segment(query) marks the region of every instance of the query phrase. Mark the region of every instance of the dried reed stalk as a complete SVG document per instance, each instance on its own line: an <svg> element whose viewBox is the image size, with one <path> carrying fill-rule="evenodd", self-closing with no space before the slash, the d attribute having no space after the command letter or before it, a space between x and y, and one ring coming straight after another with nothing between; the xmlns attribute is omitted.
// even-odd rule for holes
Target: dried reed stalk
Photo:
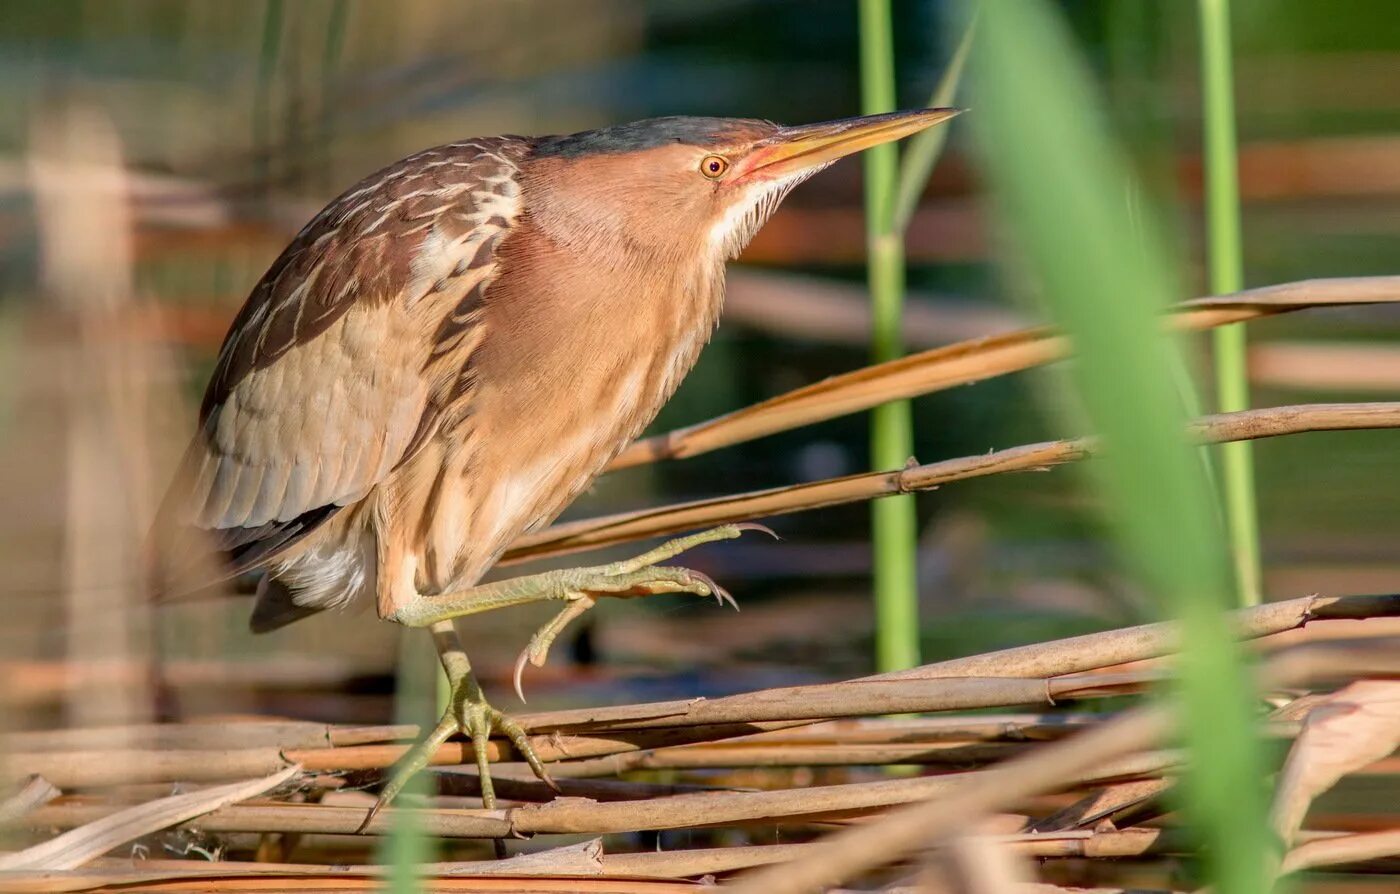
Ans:
<svg viewBox="0 0 1400 894"><path fill-rule="evenodd" d="M777 864L753 871L731 887L734 894L791 894L824 889L866 869L909 854L925 843L952 832L960 825L996 811L1017 800L1060 786L1060 780L1081 778L1094 767L1153 745L1172 729L1171 715L1165 707L1156 706L1137 710L1063 742L1051 744L1031 754L979 774L978 784L962 786L935 800L931 798L892 810L878 819L823 839L823 848L808 859Z"/></svg>
<svg viewBox="0 0 1400 894"><path fill-rule="evenodd" d="M131 894L138 892L187 892L192 889L208 892L248 892L323 891L328 892L383 891L386 883L381 873L350 874L335 866L324 873L310 874L291 872L250 872L207 875L190 871L144 872L97 871L70 873L28 873L8 878L0 874L0 891L28 894L53 894L110 887ZM582 873L529 873L521 870L517 873L486 873L465 876L443 875L430 877L432 891L459 894L519 894L523 888L520 878L528 878L529 894L695 894L695 883L658 879L594 878Z"/></svg>
<svg viewBox="0 0 1400 894"><path fill-rule="evenodd" d="M603 855L600 839L503 860L424 864L420 876L433 882L456 878L530 878L532 887L540 877L585 879L594 875L616 879L682 879L717 874L808 857L820 849L821 843L787 844L694 849ZM349 880L382 878L387 868L377 865L216 862L159 859L144 861L134 869L127 860L96 861L91 868L67 873L0 873L0 891L22 890L73 891L93 888L187 881L207 889L240 879L287 879L299 887L305 877L332 875ZM1017 834L988 836L993 841L1029 858L1116 858L1140 856L1175 848L1171 835L1157 829L1099 832L1078 831L1064 834Z"/></svg>
<svg viewBox="0 0 1400 894"><path fill-rule="evenodd" d="M19 820L32 810L60 796L61 791L40 775L32 775L20 785L17 791L0 801L0 827Z"/></svg>
<svg viewBox="0 0 1400 894"><path fill-rule="evenodd" d="M1069 699L1133 692L1150 677L1141 674L1079 675L1061 680L1043 679L967 678L873 680L773 689L716 699L704 699L615 708L553 712L549 728L562 732L604 724L612 736L591 738L554 735L540 737L540 759L551 761L638 750L647 736L620 744L616 735L653 730L661 744L679 744L685 727L700 727L709 742L717 730L728 730L731 736L760 731L754 724L788 721L808 722L833 717L955 710L1028 704L1052 705ZM179 750L29 753L7 754L2 765L7 772L39 773L58 786L66 788L162 781L202 782L274 772L290 760L311 772L375 769L388 766L407 752L407 745L373 745L338 748L282 749L271 747L219 751ZM456 764L472 758L471 744L451 741L438 750L432 763ZM492 741L492 759L510 760L510 746L500 740Z"/></svg>
<svg viewBox="0 0 1400 894"><path fill-rule="evenodd" d="M884 679L911 677L950 677L973 676L994 672L1009 677L1041 677L1060 676L1165 656L1178 650L1179 625L1175 622L1159 622L1006 649L945 661L880 676ZM1308 596L1236 610L1229 614L1237 636L1248 641L1300 628L1315 621L1346 620L1400 615L1400 594L1369 596Z"/></svg>
<svg viewBox="0 0 1400 894"><path fill-rule="evenodd" d="M640 801L601 802L571 797L497 810L414 809L415 820L426 833L443 837L494 838L536 834L614 833L723 824L767 823L874 810L981 786L993 771L974 772L769 791L720 791L684 794ZM367 810L355 807L302 804L254 804L227 807L202 817L197 826L206 832L276 832L350 834L357 830ZM1175 755L1151 753L1123 760L1101 760L1058 778L1062 787L1149 776L1176 765ZM26 821L36 827L68 828L102 819L119 808L110 804L76 803L40 807ZM367 831L374 834L388 833L398 811L387 808L377 816Z"/></svg>
<svg viewBox="0 0 1400 894"><path fill-rule="evenodd" d="M969 822L1041 792L1059 789L1064 778L1080 778L1089 767L1150 747L1174 729L1174 718L1165 705L1155 705L1131 711L1078 736L1044 746L1028 755L980 772L978 785L958 787L942 797L900 807L865 824L826 837L823 848L809 859L756 869L731 888L737 894L790 894L826 888L869 868L897 859ZM1267 689L1301 686L1341 675L1400 676L1400 656L1394 649L1328 645L1295 646L1270 657L1258 674L1260 686Z"/></svg>
<svg viewBox="0 0 1400 894"><path fill-rule="evenodd" d="M173 724L148 724L13 732L0 735L0 753L35 751L75 751L92 750L95 746L114 741L132 749L221 750L266 747L289 748L310 748L332 744L332 725L256 718L230 722L226 720Z"/></svg>
<svg viewBox="0 0 1400 894"><path fill-rule="evenodd" d="M1400 856L1400 828L1381 832L1331 836L1305 842L1292 849L1282 862L1282 873L1286 874L1324 866L1363 862L1383 858Z"/></svg>
<svg viewBox="0 0 1400 894"><path fill-rule="evenodd" d="M261 794L288 781L300 772L300 768L292 765L269 776L168 797L107 813L65 833L20 851L0 856L0 870L47 870L76 868L107 851L149 834L204 814L223 806Z"/></svg>
<svg viewBox="0 0 1400 894"><path fill-rule="evenodd" d="M1169 654L1176 649L1177 626L1163 622L1013 648L931 664L906 671L842 683L768 690L716 699L693 699L628 706L538 713L519 717L543 760L579 761L666 747L739 738L841 716L1045 703L1053 700L1135 690L1152 674L1069 676ZM406 750L401 744L371 744L324 748L280 748L273 746L226 749L59 751L8 755L3 772L15 776L38 772L64 788L144 781L210 781L271 773L290 759L313 773L384 768ZM1310 622L1400 615L1400 595L1330 597L1312 596L1240 610L1232 615L1238 635L1249 640L1299 628ZM416 736L414 726L331 729L330 741L372 741ZM432 759L438 765L473 763L471 745L449 741ZM507 742L492 740L490 758L501 762L515 757ZM1005 720L984 721L983 735L1004 729ZM253 741L236 726L229 727L230 742ZM64 742L96 741L100 733L87 731ZM290 728L295 741L303 741L309 731L298 726ZM687 759L650 756L632 759L643 762ZM1351 652L1379 660L1352 645ZM173 735L169 741L191 741L190 737ZM1308 654L1294 649L1294 661ZM959 718L956 724L980 723Z"/></svg>
<svg viewBox="0 0 1400 894"><path fill-rule="evenodd" d="M555 525L518 539L502 560L502 565L545 558L702 528L903 493L932 490L946 483L1008 472L1041 471L1091 456L1097 448L1094 438L1077 438L1022 446L897 470L868 473L593 518ZM1283 406L1207 416L1193 423L1191 434L1204 443L1216 443L1310 432L1393 428L1400 427L1400 402Z"/></svg>
<svg viewBox="0 0 1400 894"><path fill-rule="evenodd" d="M918 396L1041 365L1067 356L1067 345L1062 337L1040 328L966 341L839 375L717 418L634 443L609 466L614 470L661 460L688 457L775 433L864 410L889 401ZM1400 302L1400 276L1310 280L1242 291L1231 295L1199 299L1178 306L1170 320L1175 329L1194 331L1310 308Z"/></svg>
<svg viewBox="0 0 1400 894"><path fill-rule="evenodd" d="M898 764L963 767L998 762L1024 753L1034 746L1014 743L872 744L843 744L800 746L787 745L773 746L697 745L631 752L556 765L555 775L579 778L618 775L639 770L739 768L748 767L803 767L867 766Z"/></svg>
<svg viewBox="0 0 1400 894"><path fill-rule="evenodd" d="M1163 794L1173 783L1168 779L1150 779L1115 784L1096 790L1073 804L1032 824L1027 831L1039 833L1046 833L1093 826L1105 819L1111 819L1127 810L1135 808Z"/></svg>

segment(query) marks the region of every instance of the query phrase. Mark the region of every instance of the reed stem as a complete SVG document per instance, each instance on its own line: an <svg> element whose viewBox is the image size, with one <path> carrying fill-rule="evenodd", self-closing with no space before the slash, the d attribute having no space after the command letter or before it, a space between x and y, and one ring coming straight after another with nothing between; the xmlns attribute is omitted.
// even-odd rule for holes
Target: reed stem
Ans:
<svg viewBox="0 0 1400 894"><path fill-rule="evenodd" d="M876 635L875 663L882 672L918 665L920 661L916 566L917 519L912 495L898 495L876 501L872 506L873 578ZM904 351L901 320L905 286L905 264L902 240L894 228L893 217L897 186L898 159L896 146L887 143L864 153L869 286L872 303L871 361L877 363L900 357ZM895 85L891 12L888 0L861 0L859 7L862 112L870 115L895 109ZM876 407L871 413L871 462L874 469L899 468L913 455L911 406L905 399Z"/></svg>
<svg viewBox="0 0 1400 894"><path fill-rule="evenodd" d="M1205 205L1208 251L1209 290L1216 295L1233 293L1243 288L1241 232L1234 109L1229 0L1199 0L1203 113L1204 127ZM1259 604L1261 590L1261 562L1252 446L1245 442L1225 444L1219 447L1226 527L1235 571L1237 597L1241 605ZM1235 324L1217 329L1212 334L1218 411L1225 412L1248 409L1250 401L1247 373L1245 326Z"/></svg>

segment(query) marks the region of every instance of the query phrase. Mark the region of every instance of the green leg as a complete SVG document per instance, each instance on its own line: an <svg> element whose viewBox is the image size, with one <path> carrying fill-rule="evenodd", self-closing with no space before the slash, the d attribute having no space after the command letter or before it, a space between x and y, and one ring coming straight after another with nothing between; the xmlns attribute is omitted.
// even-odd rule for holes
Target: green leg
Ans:
<svg viewBox="0 0 1400 894"><path fill-rule="evenodd" d="M736 538L749 529L773 533L765 527L753 524L733 524L674 539L634 558L597 566L558 570L485 584L464 591L433 596L421 596L398 610L388 618L411 627L421 627L452 619L505 607L552 600L572 602L584 595L639 596L660 593L690 593L732 602L732 598L705 575L682 568L662 566L662 562L698 545Z"/></svg>
<svg viewBox="0 0 1400 894"><path fill-rule="evenodd" d="M516 661L513 678L516 693L523 703L523 675L526 665L542 667L552 644L568 624L594 607L599 596L635 597L668 593L684 593L716 597L717 601L738 607L731 595L708 576L689 569L664 566L659 564L701 544L736 538L751 529L777 536L765 526L748 523L727 525L668 541L638 556L600 566L564 569L502 581L457 593L425 598L399 612L395 619L411 625L537 601L558 600L567 603L554 618L535 633Z"/></svg>
<svg viewBox="0 0 1400 894"><path fill-rule="evenodd" d="M379 811L398 795L411 777L428 765L436 751L452 736L460 732L471 740L480 781L483 804L486 809L495 809L496 800L489 765L489 739L493 731L499 731L508 738L540 779L553 786L553 782L519 723L491 706L485 698L451 622L443 621L430 626L449 684L448 704L443 716L435 728L400 759L391 777L360 827L361 833L367 828Z"/></svg>
<svg viewBox="0 0 1400 894"><path fill-rule="evenodd" d="M592 607L598 596L637 597L663 593L689 593L736 605L731 595L703 573L658 564L698 545L740 537L747 530L759 530L776 537L767 527L754 524L732 524L671 540L636 557L599 566L559 570L486 584L456 593L419 598L389 617L408 626L431 628L450 685L449 705L438 725L400 760L392 777L360 828L365 830L379 810L395 798L409 778L426 766L437 749L458 731L472 740L485 807L494 810L495 798L489 770L488 743L493 729L506 735L541 780L554 785L519 724L490 705L484 697L452 625L452 619L499 608L555 599L567 603L557 616L535 634L517 662L515 677L517 693L525 663L542 666L552 643L567 625Z"/></svg>

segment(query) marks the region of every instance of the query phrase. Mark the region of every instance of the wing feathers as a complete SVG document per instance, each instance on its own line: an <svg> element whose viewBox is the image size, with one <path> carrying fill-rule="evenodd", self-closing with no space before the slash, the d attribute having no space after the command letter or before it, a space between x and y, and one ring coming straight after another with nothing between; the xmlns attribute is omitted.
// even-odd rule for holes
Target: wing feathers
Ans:
<svg viewBox="0 0 1400 894"><path fill-rule="evenodd" d="M318 214L277 259L241 309L223 345L200 411L201 428L162 512L177 524L208 529L238 569L266 563L343 507L362 498L421 445L441 414L467 399L471 377L460 368L479 338L463 336L475 325L487 285L495 276L496 249L519 213L516 163L528 148L512 137L428 149L366 179Z"/></svg>

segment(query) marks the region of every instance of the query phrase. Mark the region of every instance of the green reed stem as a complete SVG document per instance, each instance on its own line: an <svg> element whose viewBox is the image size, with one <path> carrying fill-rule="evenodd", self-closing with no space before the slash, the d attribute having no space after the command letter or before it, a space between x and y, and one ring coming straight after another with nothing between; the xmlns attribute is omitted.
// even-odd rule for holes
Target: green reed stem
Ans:
<svg viewBox="0 0 1400 894"><path fill-rule="evenodd" d="M1229 0L1199 0L1204 133L1205 205L1208 240L1209 287L1212 294L1227 294L1243 288L1240 210L1234 109ZM1245 605L1259 604L1261 596L1261 561L1252 444L1244 441L1219 446L1227 532L1235 569L1238 601ZM1212 333L1218 410L1225 412L1246 409L1250 403L1246 358L1246 329L1241 323L1218 328Z"/></svg>
<svg viewBox="0 0 1400 894"><path fill-rule="evenodd" d="M438 665L435 651L423 631L405 628L399 631L400 640L397 665L394 711L396 724L416 724L423 730L431 729L437 720L431 683L432 667ZM390 867L387 887L394 894L416 894L423 889L420 867L436 858L437 842L426 833L416 812L409 810L394 811L395 821L388 835L378 845L377 862ZM430 774L420 772L412 778L400 794L400 803L407 803L428 793Z"/></svg>
<svg viewBox="0 0 1400 894"><path fill-rule="evenodd" d="M911 667L919 663L919 628L916 568L917 521L913 496L900 495L876 501L872 506L872 526L877 669L883 671ZM904 251L901 237L894 228L892 215L896 198L898 158L896 146L887 143L864 152L868 263L868 280L872 303L871 362L891 360L903 354L902 311L905 287ZM861 0L859 7L862 111L867 114L892 111L895 107L894 54L889 0ZM911 407L907 400L878 406L871 414L871 463L875 469L901 468L913 452Z"/></svg>
<svg viewBox="0 0 1400 894"><path fill-rule="evenodd" d="M950 134L950 127L938 126L920 132L908 140L900 166L891 227L897 233L904 235L933 170ZM976 18L974 14L947 67L926 104L930 108L951 107L955 100L975 34Z"/></svg>

